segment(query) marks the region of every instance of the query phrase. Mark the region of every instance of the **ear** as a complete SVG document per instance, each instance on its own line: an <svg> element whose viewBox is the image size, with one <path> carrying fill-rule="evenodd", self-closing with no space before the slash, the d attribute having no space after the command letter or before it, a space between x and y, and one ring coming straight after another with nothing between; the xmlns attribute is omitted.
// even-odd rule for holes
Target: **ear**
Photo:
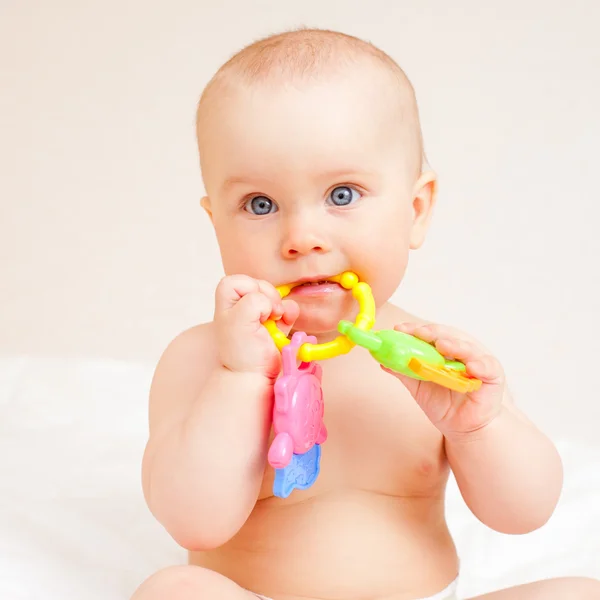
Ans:
<svg viewBox="0 0 600 600"><path fill-rule="evenodd" d="M432 215L436 200L437 192L437 175L432 171L427 171L420 176L415 185L413 193L413 200L412 204L413 220L409 237L410 245L410 249L416 249L420 248L424 241Z"/></svg>
<svg viewBox="0 0 600 600"><path fill-rule="evenodd" d="M211 220L212 223L213 221L213 216L211 206L210 197L206 196L202 198L200 203L202 208L205 210Z"/></svg>

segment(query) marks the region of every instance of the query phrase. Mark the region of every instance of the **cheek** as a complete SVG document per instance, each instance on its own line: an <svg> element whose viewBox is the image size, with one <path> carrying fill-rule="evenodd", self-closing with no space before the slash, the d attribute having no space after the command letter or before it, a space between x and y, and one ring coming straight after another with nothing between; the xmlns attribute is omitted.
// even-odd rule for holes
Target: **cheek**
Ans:
<svg viewBox="0 0 600 600"><path fill-rule="evenodd" d="M400 284L405 274L408 262L409 252L408 248L404 247L387 248L389 250L384 257L376 256L373 260L364 262L360 269L364 279L371 286L377 307L380 307L389 300Z"/></svg>
<svg viewBox="0 0 600 600"><path fill-rule="evenodd" d="M245 274L255 278L268 279L268 263L272 253L269 236L263 235L257 235L252 231L236 223L234 219L228 218L221 222L216 218L215 223L215 230L222 260L223 267L226 275L237 274Z"/></svg>
<svg viewBox="0 0 600 600"><path fill-rule="evenodd" d="M373 224L371 228L365 229L363 234L356 241L352 263L372 289L377 305L380 306L388 300L400 283L406 270L409 253L410 216L397 208L394 212L387 213L384 218Z"/></svg>

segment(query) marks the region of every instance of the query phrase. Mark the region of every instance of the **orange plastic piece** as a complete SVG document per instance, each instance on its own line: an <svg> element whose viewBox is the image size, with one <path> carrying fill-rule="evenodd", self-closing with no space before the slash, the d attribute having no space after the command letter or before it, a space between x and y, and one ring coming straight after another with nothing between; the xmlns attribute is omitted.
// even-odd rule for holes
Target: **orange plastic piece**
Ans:
<svg viewBox="0 0 600 600"><path fill-rule="evenodd" d="M482 383L480 380L469 377L462 372L440 365L434 365L424 362L417 358L412 358L409 363L410 369L417 375L425 380L435 383L460 393L466 394L476 391L481 387Z"/></svg>

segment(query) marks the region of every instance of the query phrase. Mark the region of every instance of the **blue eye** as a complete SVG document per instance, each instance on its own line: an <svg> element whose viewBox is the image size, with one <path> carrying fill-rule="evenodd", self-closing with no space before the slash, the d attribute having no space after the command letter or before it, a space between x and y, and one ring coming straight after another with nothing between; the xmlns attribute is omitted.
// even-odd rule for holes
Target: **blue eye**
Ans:
<svg viewBox="0 0 600 600"><path fill-rule="evenodd" d="M328 199L333 205L338 206L345 206L349 205L354 202L362 196L354 189L347 186L339 186L334 189L329 195Z"/></svg>
<svg viewBox="0 0 600 600"><path fill-rule="evenodd" d="M263 216L277 211L277 205L273 201L268 198L264 196L257 196L248 200L244 206L244 210L254 215Z"/></svg>

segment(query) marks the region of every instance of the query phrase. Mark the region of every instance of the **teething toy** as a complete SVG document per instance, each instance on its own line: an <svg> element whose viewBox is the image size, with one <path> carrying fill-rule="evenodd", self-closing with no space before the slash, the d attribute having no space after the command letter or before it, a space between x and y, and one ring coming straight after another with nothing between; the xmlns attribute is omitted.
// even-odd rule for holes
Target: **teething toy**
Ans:
<svg viewBox="0 0 600 600"><path fill-rule="evenodd" d="M358 281L358 276L352 272L345 272L329 279L352 291L359 304L359 312L354 323L358 329L367 330L373 326L375 319L375 305L369 284ZM307 343L302 345L298 352L298 359L307 362L332 358L350 351L355 344L347 337L342 335L330 342L319 344ZM277 327L274 321L268 319L264 324L280 351L291 341ZM282 298L286 297L297 284L287 284L277 288Z"/></svg>
<svg viewBox="0 0 600 600"><path fill-rule="evenodd" d="M290 344L285 346L282 351L283 375L275 382L274 393L273 425L275 436L268 453L268 462L276 469L274 492L277 496L287 497L294 488L305 489L313 483L319 473L320 453L319 445L327 439L327 433L323 420L323 398L321 386L322 371L320 364L313 362L302 362L298 368L296 364L296 357L303 342L315 344L316 338L297 331L293 336Z"/></svg>
<svg viewBox="0 0 600 600"><path fill-rule="evenodd" d="M295 489L306 489L314 483L320 471L321 444L328 438L323 419L324 409L321 385L322 369L315 361L331 358L347 353L356 345L365 347L380 364L392 370L416 379L430 381L461 393L466 393L478 390L482 382L468 376L463 362L446 360L431 344L413 336L393 330L371 331L375 321L375 305L370 286L361 281L354 272L345 272L330 279L351 291L359 305L359 311L354 323L341 320L337 328L341 335L331 342L317 344L315 337L302 332L295 332L290 341L272 319L263 323L282 354L283 373L274 386L273 425L275 436L268 453L268 461L275 470L274 495L285 498ZM286 284L277 288L281 298L286 297L297 284ZM297 359L302 362L297 368Z"/></svg>
<svg viewBox="0 0 600 600"><path fill-rule="evenodd" d="M298 455L294 454L291 461L288 466L282 469L276 469L273 490L274 495L283 498L288 497L294 489L298 489L303 490L309 488L316 480L320 471L320 466L321 446L316 443L310 450L303 454Z"/></svg>
<svg viewBox="0 0 600 600"><path fill-rule="evenodd" d="M476 391L481 385L481 381L464 375L465 365L458 361L451 361L446 359L430 344L409 334L393 330L382 330L375 332L362 331L347 321L341 321L338 326L339 331L350 338L354 343L368 349L373 357L382 365L392 370L415 379L431 381L455 391L462 393Z"/></svg>

